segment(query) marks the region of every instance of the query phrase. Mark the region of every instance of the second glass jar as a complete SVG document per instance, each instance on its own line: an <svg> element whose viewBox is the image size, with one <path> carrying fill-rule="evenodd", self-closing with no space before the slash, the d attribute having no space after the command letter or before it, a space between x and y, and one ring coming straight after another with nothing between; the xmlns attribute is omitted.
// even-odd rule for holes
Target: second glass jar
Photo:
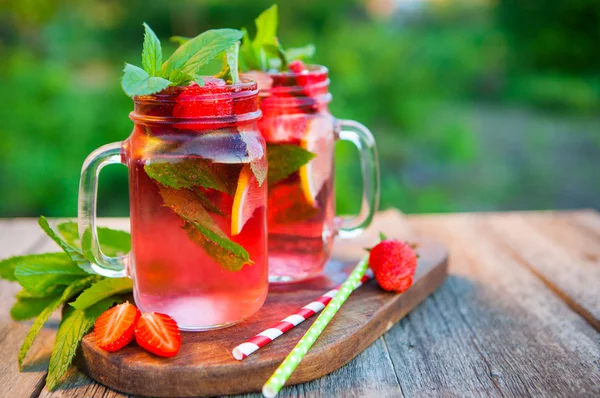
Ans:
<svg viewBox="0 0 600 398"><path fill-rule="evenodd" d="M302 72L285 72L277 73L249 72L247 76L258 81L259 101L263 116L258 123L259 129L266 141L269 161L268 221L269 277L270 282L290 282L303 280L320 275L330 256L334 237L354 237L361 233L370 223L378 205L379 195L379 176L375 141L369 130L358 122L333 118L327 107L332 98L329 89L328 69L324 66L312 65ZM336 217L334 185L334 157L335 143L337 139L347 140L356 145L359 151L363 178L363 192L361 213L354 217Z"/></svg>

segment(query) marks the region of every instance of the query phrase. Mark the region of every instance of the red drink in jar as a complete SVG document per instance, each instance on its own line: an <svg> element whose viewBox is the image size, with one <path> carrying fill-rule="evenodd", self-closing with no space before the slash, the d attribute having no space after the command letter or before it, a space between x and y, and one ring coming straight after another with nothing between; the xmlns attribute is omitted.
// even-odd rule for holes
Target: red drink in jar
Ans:
<svg viewBox="0 0 600 398"><path fill-rule="evenodd" d="M80 199L80 230L85 231L94 220L89 214L95 172L106 163L122 162L129 167L132 251L123 261L134 283L134 297L140 310L166 313L174 318L181 329L200 330L228 326L249 317L261 307L267 295L266 220L267 171L265 142L257 129L256 122L260 114L256 106L256 84L248 81L235 85L226 85L223 80L207 78L206 86L172 87L156 95L135 97L135 110L129 115L135 124L133 132L125 142L106 145L90 155L83 169ZM98 268L99 272L115 276L110 271L120 261L98 254L98 263L110 269Z"/></svg>
<svg viewBox="0 0 600 398"><path fill-rule="evenodd" d="M269 162L268 225L269 237L269 277L272 282L298 281L319 275L330 255L334 236L351 237L360 234L370 222L377 205L379 192L378 167L374 140L369 130L357 122L335 119L330 113L328 107L331 98L327 68L315 65L292 72L271 73L251 72L247 75L258 81L260 105L263 115L258 125L267 143ZM334 168L334 146L337 139L349 140L358 147L361 157L364 184L363 205L360 216L350 218L339 218L335 217Z"/></svg>

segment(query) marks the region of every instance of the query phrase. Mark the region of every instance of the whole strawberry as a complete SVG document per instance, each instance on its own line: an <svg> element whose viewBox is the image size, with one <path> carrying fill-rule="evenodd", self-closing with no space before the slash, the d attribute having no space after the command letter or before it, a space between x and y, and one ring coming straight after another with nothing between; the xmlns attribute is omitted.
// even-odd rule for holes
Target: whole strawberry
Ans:
<svg viewBox="0 0 600 398"><path fill-rule="evenodd" d="M412 247L407 243L397 240L385 239L371 249L369 259L369 265L372 270L379 285L385 290L400 293L406 291L412 284L417 264L417 257Z"/></svg>

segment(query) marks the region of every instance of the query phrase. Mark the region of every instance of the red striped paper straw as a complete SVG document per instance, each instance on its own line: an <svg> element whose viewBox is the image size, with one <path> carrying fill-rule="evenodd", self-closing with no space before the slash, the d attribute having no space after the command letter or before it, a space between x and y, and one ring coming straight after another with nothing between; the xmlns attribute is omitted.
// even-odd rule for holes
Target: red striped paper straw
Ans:
<svg viewBox="0 0 600 398"><path fill-rule="evenodd" d="M235 359L242 360L256 351L260 348L268 344L283 334L309 318L322 311L337 293L341 285L320 296L314 301L306 305L295 313L285 318L275 325L265 330L243 343L235 347L232 352ZM371 274L364 274L356 288L359 287L372 278Z"/></svg>

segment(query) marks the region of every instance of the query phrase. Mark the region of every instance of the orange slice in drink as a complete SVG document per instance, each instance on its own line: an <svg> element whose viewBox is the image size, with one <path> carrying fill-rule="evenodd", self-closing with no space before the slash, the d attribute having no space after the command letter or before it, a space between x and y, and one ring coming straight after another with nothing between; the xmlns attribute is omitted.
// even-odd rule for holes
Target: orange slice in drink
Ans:
<svg viewBox="0 0 600 398"><path fill-rule="evenodd" d="M308 121L304 136L301 140L301 144L302 148L315 154L316 156L306 164L300 168L299 173L302 191L307 202L314 207L318 207L316 199L323 186L331 177L333 166L333 157L334 143L333 124L330 118L322 117L317 117Z"/></svg>
<svg viewBox="0 0 600 398"><path fill-rule="evenodd" d="M267 184L260 187L252 170L250 164L245 164L242 169L239 176L233 202L231 222L231 236L240 234L245 224L252 216L254 212L259 206L263 205L262 201L264 200L261 196Z"/></svg>

